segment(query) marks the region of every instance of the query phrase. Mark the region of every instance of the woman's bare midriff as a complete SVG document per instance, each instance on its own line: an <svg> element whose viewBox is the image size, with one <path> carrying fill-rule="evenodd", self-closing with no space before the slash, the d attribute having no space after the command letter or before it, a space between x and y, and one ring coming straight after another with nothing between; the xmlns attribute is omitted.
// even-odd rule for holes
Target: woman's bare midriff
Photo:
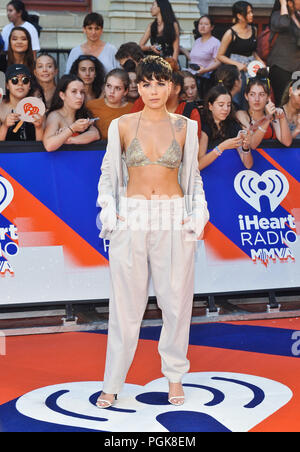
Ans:
<svg viewBox="0 0 300 452"><path fill-rule="evenodd" d="M183 193L178 181L178 169L171 169L153 164L155 165L148 165L144 167L133 167L129 168L129 180L126 195L128 197L133 197L142 198L150 200L154 197L164 199L179 197L183 197Z"/></svg>

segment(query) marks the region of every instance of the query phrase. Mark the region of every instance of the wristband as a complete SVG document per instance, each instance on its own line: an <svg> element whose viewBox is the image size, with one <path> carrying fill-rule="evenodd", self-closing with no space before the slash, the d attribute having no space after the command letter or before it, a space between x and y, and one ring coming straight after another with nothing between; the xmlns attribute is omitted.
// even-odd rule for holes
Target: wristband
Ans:
<svg viewBox="0 0 300 452"><path fill-rule="evenodd" d="M260 126L259 125L258 130L259 130L264 133L265 133L268 131L266 130Z"/></svg>
<svg viewBox="0 0 300 452"><path fill-rule="evenodd" d="M68 127L72 133L73 135L75 133L71 127L72 126L68 126Z"/></svg>
<svg viewBox="0 0 300 452"><path fill-rule="evenodd" d="M243 153L247 154L250 153L250 148L248 149L244 149L242 146L242 149L241 149Z"/></svg>
<svg viewBox="0 0 300 452"><path fill-rule="evenodd" d="M215 146L214 150L215 150L219 157L220 156L221 156L223 152L223 151L220 150L218 146Z"/></svg>

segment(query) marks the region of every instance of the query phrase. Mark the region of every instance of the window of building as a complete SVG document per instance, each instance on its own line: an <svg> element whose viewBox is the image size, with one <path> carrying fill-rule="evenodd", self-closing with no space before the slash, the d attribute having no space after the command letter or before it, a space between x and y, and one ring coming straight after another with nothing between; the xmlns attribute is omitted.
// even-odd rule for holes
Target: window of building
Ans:
<svg viewBox="0 0 300 452"><path fill-rule="evenodd" d="M69 11L86 12L90 12L92 8L92 0L33 0L23 0L28 10L32 9L35 10L43 10L54 11L52 10L61 11Z"/></svg>

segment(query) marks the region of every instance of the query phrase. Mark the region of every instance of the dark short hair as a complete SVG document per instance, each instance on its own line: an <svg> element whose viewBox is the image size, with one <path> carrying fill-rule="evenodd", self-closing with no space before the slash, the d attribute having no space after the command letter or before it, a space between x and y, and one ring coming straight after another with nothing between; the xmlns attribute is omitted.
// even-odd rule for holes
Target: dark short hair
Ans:
<svg viewBox="0 0 300 452"><path fill-rule="evenodd" d="M130 58L138 62L143 58L144 58L144 54L141 48L137 43L133 42L129 42L121 45L118 50L115 56L116 60L120 60L124 58Z"/></svg>
<svg viewBox="0 0 300 452"><path fill-rule="evenodd" d="M150 55L139 62L136 72L137 74L137 83L140 83L142 81L155 79L159 80L172 81L172 69L169 63L160 56L156 56Z"/></svg>
<svg viewBox="0 0 300 452"><path fill-rule="evenodd" d="M102 15L97 13L91 12L93 13L90 13L84 18L83 27L85 27L95 24L100 27L103 28L104 24L104 20Z"/></svg>

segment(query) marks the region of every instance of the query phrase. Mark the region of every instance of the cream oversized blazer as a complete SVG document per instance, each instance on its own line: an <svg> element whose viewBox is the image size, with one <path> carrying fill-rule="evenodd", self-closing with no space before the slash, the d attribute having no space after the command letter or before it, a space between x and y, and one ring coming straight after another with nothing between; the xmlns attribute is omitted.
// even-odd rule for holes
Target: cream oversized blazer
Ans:
<svg viewBox="0 0 300 452"><path fill-rule="evenodd" d="M117 226L117 215L119 207L119 200L121 196L126 196L126 190L129 177L127 168L122 151L118 124L119 117L111 122L108 132L108 140L106 153L103 159L101 170L101 174L98 186L98 194L97 205L101 207L100 217L101 225L100 237L109 239L112 232ZM199 148L198 135L198 122L182 117L187 123L187 130L183 158L179 171L178 179L184 195L186 211L190 219L184 227L189 236L188 240L195 240L200 236L203 231L205 226L209 219L209 214L202 181L198 167L198 152Z"/></svg>

